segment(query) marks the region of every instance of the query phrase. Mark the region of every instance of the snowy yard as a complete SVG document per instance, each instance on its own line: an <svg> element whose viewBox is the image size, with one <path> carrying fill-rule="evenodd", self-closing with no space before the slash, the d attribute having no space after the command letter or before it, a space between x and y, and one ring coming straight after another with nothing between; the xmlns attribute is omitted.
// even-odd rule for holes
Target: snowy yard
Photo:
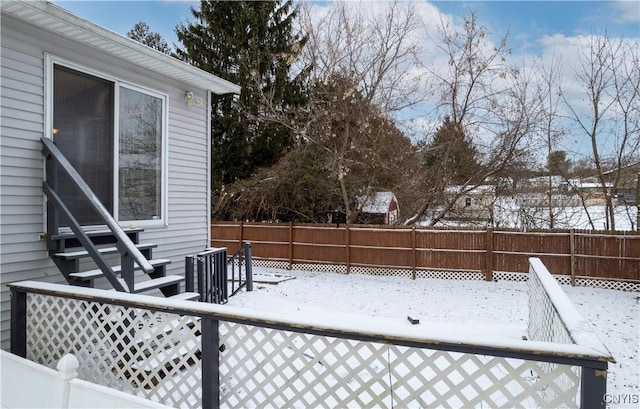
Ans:
<svg viewBox="0 0 640 409"><path fill-rule="evenodd" d="M391 325L410 326L407 316L420 320L419 326L428 334L429 328L443 328L453 323L455 329L476 332L481 336L488 335L511 338L519 338L526 333L528 310L527 283L503 281L497 282L424 279L411 280L405 277L373 276L357 274L343 274L284 270L254 267L254 275L283 274L297 277L276 285L255 283L254 293L244 293L230 299L229 305L248 308L269 309L297 314L330 316L340 320L369 321L382 320ZM609 349L618 363L609 365L608 393L617 397L630 396L636 403L640 392L640 294L595 288L562 286L580 313L592 324L596 332ZM611 404L612 408L638 408L636 404Z"/></svg>

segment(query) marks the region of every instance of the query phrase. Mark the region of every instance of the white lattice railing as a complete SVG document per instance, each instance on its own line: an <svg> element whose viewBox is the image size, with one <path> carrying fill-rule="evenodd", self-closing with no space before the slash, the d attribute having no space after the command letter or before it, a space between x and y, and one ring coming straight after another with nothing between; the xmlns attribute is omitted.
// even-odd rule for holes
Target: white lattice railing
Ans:
<svg viewBox="0 0 640 409"><path fill-rule="evenodd" d="M231 307L33 282L12 283L12 352L48 366L70 352L80 360L79 376L83 379L133 393L172 406L189 408L204 407L413 407L439 406L456 407L581 407L593 407L593 396L605 394L607 361L612 357L588 346L535 341L497 339L483 334L464 334L456 329L425 331L423 326L389 327L382 325L373 328L358 322L335 322L319 317L304 320L292 315L245 310ZM596 370L605 372L604 385L596 379Z"/></svg>
<svg viewBox="0 0 640 409"><path fill-rule="evenodd" d="M610 352L597 336L586 320L580 314L564 292L556 280L538 258L529 258L530 267L528 285L529 307L528 333L531 340L568 344L579 344L598 352L604 356L611 356Z"/></svg>

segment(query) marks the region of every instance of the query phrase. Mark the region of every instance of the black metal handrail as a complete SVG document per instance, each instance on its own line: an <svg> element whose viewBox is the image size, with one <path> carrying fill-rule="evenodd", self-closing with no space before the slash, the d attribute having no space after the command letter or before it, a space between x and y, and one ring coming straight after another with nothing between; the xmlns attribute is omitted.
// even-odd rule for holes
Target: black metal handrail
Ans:
<svg viewBox="0 0 640 409"><path fill-rule="evenodd" d="M252 261L251 254L251 243L245 242L240 249L229 258L228 262L231 266L231 281L232 285L231 294L233 296L243 288L246 288L247 291L253 291ZM235 287L236 281L235 276L236 264L238 268L238 288ZM243 263L245 269L244 280L243 282L242 267Z"/></svg>
<svg viewBox="0 0 640 409"><path fill-rule="evenodd" d="M243 287L248 291L253 291L253 284L251 254L251 243L246 243L231 257L227 258L227 248L208 248L204 251L195 255L185 256L185 284L187 293L196 291L200 294L199 301L220 304L227 303L230 296L237 294ZM228 282L229 278L228 268L231 264L231 294L229 294ZM245 271L243 280L242 268L243 263ZM238 276L236 281L236 265L237 265Z"/></svg>
<svg viewBox="0 0 640 409"><path fill-rule="evenodd" d="M154 272L154 268L135 245L75 169L54 143L50 139L42 138L43 148L42 152L46 159L46 179L43 183L43 189L48 199L47 227L49 237L58 233L59 212L61 212L69 222L69 226L80 242L115 290L126 292L133 292L134 286L134 262L146 273ZM99 219L112 233L116 239L116 247L121 255L121 279L117 275L104 259L96 246L86 233L74 215L57 193L58 183L57 169L62 170L70 179L72 184L80 191L87 201L87 205L95 211Z"/></svg>

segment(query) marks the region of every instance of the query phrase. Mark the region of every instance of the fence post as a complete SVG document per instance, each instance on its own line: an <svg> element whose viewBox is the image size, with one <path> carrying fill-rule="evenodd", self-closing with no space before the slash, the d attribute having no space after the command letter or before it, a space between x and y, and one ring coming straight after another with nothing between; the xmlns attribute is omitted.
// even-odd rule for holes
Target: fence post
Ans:
<svg viewBox="0 0 640 409"><path fill-rule="evenodd" d="M293 222L289 222L289 262L288 269L290 270L292 269L293 255Z"/></svg>
<svg viewBox="0 0 640 409"><path fill-rule="evenodd" d="M493 270L494 266L493 261L493 228L487 228L486 235L486 251L485 274L485 281L493 281Z"/></svg>
<svg viewBox="0 0 640 409"><path fill-rule="evenodd" d="M12 353L21 357L26 358L27 348L27 293L23 291L19 291L14 288L11 288L11 308L10 349Z"/></svg>
<svg viewBox="0 0 640 409"><path fill-rule="evenodd" d="M350 233L349 224L345 222L346 245L346 274L350 274L351 265L350 260Z"/></svg>
<svg viewBox="0 0 640 409"><path fill-rule="evenodd" d="M581 376L580 409L606 409L605 397L606 393L607 369L597 369L583 366L581 369Z"/></svg>
<svg viewBox="0 0 640 409"><path fill-rule="evenodd" d="M251 243L248 242L244 244L245 260L245 269L246 289L248 292L253 291L252 263L252 248Z"/></svg>
<svg viewBox="0 0 640 409"><path fill-rule="evenodd" d="M201 320L201 347L202 395L202 408L220 408L219 363L220 348L219 341L219 322L212 318L203 316Z"/></svg>
<svg viewBox="0 0 640 409"><path fill-rule="evenodd" d="M416 277L416 270L417 266L416 253L416 231L415 226L416 225L412 226L412 277L415 281Z"/></svg>
<svg viewBox="0 0 640 409"><path fill-rule="evenodd" d="M575 229L570 229L570 266L571 282L571 286L575 286L575 272L576 274L575 267L576 269L575 262Z"/></svg>

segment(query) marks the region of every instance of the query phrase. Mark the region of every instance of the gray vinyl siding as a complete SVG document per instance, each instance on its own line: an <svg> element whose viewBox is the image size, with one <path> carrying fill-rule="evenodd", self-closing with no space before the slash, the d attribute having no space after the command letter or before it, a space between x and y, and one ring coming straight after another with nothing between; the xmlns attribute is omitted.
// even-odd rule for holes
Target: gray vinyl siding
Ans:
<svg viewBox="0 0 640 409"><path fill-rule="evenodd" d="M161 227L146 227L141 240L158 244L153 252L154 258L168 258L172 260L169 270L169 274L184 274L184 256L203 250L208 245L207 206L208 185L207 162L209 147L207 141L207 103L191 106L185 104L184 93L190 90L207 102L205 90L195 89L186 84L148 72L126 62L113 59L86 47L3 16L1 28L0 115L0 261L1 300L0 325L3 350L9 347L10 296L5 284L16 281L31 280L64 283L62 276L48 257L45 240L39 239L44 230L44 210L42 188L44 161L42 157L40 139L45 133L45 53L85 68L103 73L118 80L167 95L168 111L168 191L167 195L168 225Z"/></svg>

